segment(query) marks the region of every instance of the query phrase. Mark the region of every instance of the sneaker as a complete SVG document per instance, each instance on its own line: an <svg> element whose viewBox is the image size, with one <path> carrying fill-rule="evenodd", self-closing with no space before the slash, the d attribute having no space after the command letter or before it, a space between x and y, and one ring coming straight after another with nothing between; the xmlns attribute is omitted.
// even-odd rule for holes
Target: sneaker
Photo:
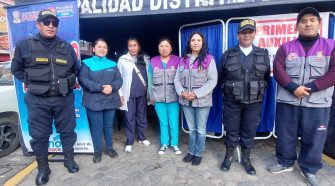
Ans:
<svg viewBox="0 0 335 186"><path fill-rule="evenodd" d="M178 155L182 154L182 153L178 146L172 146L172 148L173 148L176 155Z"/></svg>
<svg viewBox="0 0 335 186"><path fill-rule="evenodd" d="M158 154L161 155L165 154L165 153L168 148L166 145L164 145L159 149Z"/></svg>
<svg viewBox="0 0 335 186"><path fill-rule="evenodd" d="M151 143L147 140L142 140L144 141L139 141L139 143L144 145L145 146L150 146Z"/></svg>
<svg viewBox="0 0 335 186"><path fill-rule="evenodd" d="M319 186L319 182L315 174L307 173L302 172L302 175L305 179L308 186Z"/></svg>
<svg viewBox="0 0 335 186"><path fill-rule="evenodd" d="M132 146L130 145L126 145L125 150L125 152L129 152L129 154L132 150Z"/></svg>
<svg viewBox="0 0 335 186"><path fill-rule="evenodd" d="M114 149L106 149L105 154L111 157L111 158L115 158L119 155L117 153Z"/></svg>
<svg viewBox="0 0 335 186"><path fill-rule="evenodd" d="M294 170L294 167L293 166L287 167L283 166L279 164L275 164L275 165L270 166L268 169L269 172L274 173L290 172Z"/></svg>

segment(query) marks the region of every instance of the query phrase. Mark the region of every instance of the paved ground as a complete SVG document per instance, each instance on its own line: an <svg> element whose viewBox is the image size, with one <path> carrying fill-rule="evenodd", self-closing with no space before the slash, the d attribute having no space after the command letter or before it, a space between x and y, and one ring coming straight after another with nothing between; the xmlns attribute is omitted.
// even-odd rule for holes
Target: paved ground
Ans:
<svg viewBox="0 0 335 186"><path fill-rule="evenodd" d="M4 157L0 158L0 185L3 185L6 181L12 177L18 172L26 167L33 162L34 158L32 157L24 157L22 154L21 148L20 150L18 147L18 149L9 155Z"/></svg>
<svg viewBox="0 0 335 186"><path fill-rule="evenodd" d="M160 145L159 140L159 130L157 125L150 125L148 132L148 138L153 144L149 147L144 147L143 145L136 143L133 148L133 152L129 154L124 152L125 136L124 128L120 131L114 130L114 147L119 155L116 159L112 159L104 155L102 161L98 164L93 164L92 159L92 155L88 154L77 155L76 160L80 167L80 172L73 174L68 173L62 163L56 162L49 163L52 171L48 185L120 185L205 185L250 186L254 185L265 186L271 185L280 186L292 185L293 186L301 186L305 185L304 180L300 174L299 166L295 166L296 170L293 172L274 175L266 171L266 167L275 162L274 147L275 146L274 139L264 140L258 140L252 153L251 158L257 172L257 176L250 176L246 174L242 166L237 161L236 157L229 173L221 172L219 168L224 156L225 148L221 140L213 139L207 139L205 153L203 161L201 165L196 167L182 162L182 158L186 153L188 135L181 131L180 143L183 155L174 155L172 149L162 156L157 155L157 151ZM6 177L0 177L1 182L8 179L9 175L4 174L6 167L21 169L27 165L27 162L31 162L32 158L23 158L19 151L11 155L7 164L1 163L1 173ZM318 174L322 186L330 186L335 185L335 167L325 164L323 169ZM35 185L34 180L38 170L34 170L32 173L25 177L19 185L26 186ZM61 156L57 156L54 158L61 158Z"/></svg>

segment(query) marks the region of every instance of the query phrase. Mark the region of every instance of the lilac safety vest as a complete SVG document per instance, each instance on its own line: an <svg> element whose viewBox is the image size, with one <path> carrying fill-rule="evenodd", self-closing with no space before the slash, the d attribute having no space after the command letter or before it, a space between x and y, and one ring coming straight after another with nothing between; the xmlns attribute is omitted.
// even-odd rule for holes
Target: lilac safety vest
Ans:
<svg viewBox="0 0 335 186"><path fill-rule="evenodd" d="M309 50L307 55L301 43L297 39L286 43L283 46L286 53L286 59L285 61L286 71L292 80L299 85L303 85L313 81L324 75L328 71L331 53L333 51L335 42L333 40L322 38L320 37ZM277 101L279 102L286 103L298 106L313 107L321 108L322 107L330 107L332 102L332 98L334 86L311 94L307 97L300 99L295 96L279 85L278 84Z"/></svg>
<svg viewBox="0 0 335 186"><path fill-rule="evenodd" d="M165 69L164 69L160 56L155 56L157 57L152 58L151 62L153 74L152 83L152 90L154 102L163 102L167 103L172 102L177 102L178 100L178 96L175 89L174 84L174 79L176 72L177 67L178 69L179 57L175 56L176 55L171 55Z"/></svg>
<svg viewBox="0 0 335 186"><path fill-rule="evenodd" d="M179 65L180 80L182 85L186 91L190 92L194 92L194 90L201 88L207 81L208 76L207 75L207 69L213 58L213 56L207 54L203 62L202 61L202 66L201 70L198 66L200 62L197 60L193 63L191 71L190 68L190 58L188 57L184 58L186 57L181 58ZM212 106L212 94L210 94L206 96L201 98L198 98L192 101L192 107L203 107ZM189 105L189 101L185 99L180 96L179 99L180 104L185 105Z"/></svg>

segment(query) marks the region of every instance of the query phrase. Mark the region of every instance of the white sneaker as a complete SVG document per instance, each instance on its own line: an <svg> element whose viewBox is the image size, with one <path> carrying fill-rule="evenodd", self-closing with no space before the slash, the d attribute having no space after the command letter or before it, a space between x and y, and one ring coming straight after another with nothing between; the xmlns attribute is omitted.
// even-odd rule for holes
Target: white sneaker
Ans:
<svg viewBox="0 0 335 186"><path fill-rule="evenodd" d="M166 145L164 145L159 149L158 154L161 155L165 154L165 153L168 148Z"/></svg>
<svg viewBox="0 0 335 186"><path fill-rule="evenodd" d="M125 152L129 152L129 154L132 150L132 146L130 145L126 145L125 150Z"/></svg>
<svg viewBox="0 0 335 186"><path fill-rule="evenodd" d="M182 152L178 146L172 146L172 148L173 148L176 155L178 155L182 154Z"/></svg>
<svg viewBox="0 0 335 186"><path fill-rule="evenodd" d="M145 146L150 146L151 143L147 140L143 140L145 141L139 141L139 143L144 145Z"/></svg>

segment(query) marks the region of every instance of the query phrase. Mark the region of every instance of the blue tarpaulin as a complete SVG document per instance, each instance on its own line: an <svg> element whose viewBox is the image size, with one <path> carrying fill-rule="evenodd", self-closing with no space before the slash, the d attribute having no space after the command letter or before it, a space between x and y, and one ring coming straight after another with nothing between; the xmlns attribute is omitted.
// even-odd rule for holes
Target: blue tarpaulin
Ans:
<svg viewBox="0 0 335 186"><path fill-rule="evenodd" d="M200 32L203 34L207 41L209 49L209 53L214 56L217 64L219 63L219 59L222 53L223 47L223 28L222 23L205 26L184 28L181 31L181 54L183 55L186 47L187 41L190 35L194 32ZM211 108L207 124L207 132L221 133L222 129L222 97L221 92L219 84L213 91L213 105ZM184 119L183 123L186 124L186 120Z"/></svg>

